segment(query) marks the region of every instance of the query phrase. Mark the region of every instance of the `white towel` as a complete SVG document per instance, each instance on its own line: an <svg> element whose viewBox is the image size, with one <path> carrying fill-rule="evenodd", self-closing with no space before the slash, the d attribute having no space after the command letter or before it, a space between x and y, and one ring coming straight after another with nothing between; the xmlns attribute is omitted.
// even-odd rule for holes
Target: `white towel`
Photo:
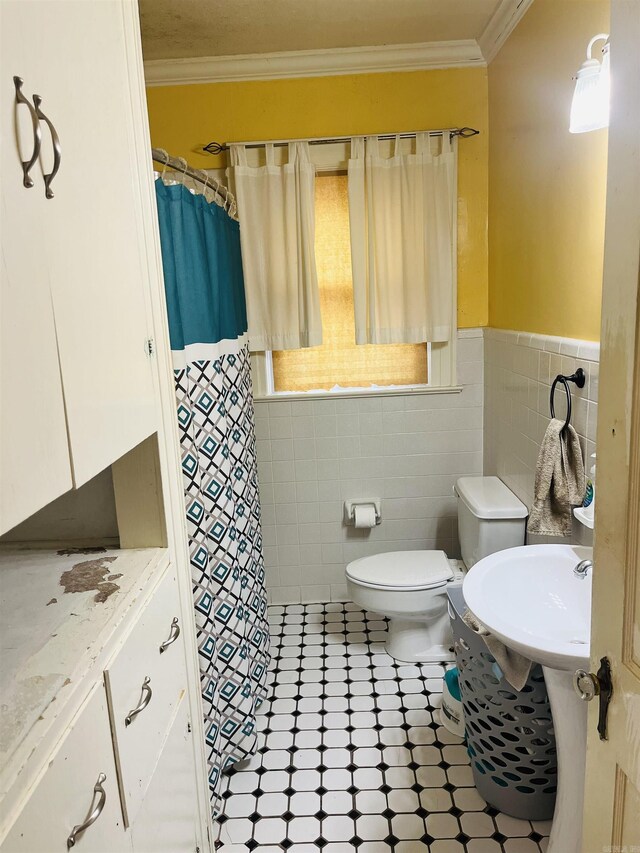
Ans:
<svg viewBox="0 0 640 853"><path fill-rule="evenodd" d="M564 431L564 421L551 419L542 441L537 461L534 496L534 502L528 521L528 532L551 536L570 536L572 531L572 507L582 504L585 487L585 478L582 454L577 433L569 423Z"/></svg>
<svg viewBox="0 0 640 853"><path fill-rule="evenodd" d="M522 690L527 682L532 663L529 659L511 649L489 632L487 628L478 621L474 615L467 609L462 617L465 625L481 637L503 673L506 679L518 692Z"/></svg>

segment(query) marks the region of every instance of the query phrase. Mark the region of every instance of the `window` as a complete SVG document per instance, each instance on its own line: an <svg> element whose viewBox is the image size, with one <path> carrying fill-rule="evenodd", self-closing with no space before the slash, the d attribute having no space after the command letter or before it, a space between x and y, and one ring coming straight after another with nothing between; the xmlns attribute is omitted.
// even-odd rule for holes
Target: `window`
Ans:
<svg viewBox="0 0 640 853"><path fill-rule="evenodd" d="M323 327L323 344L315 348L272 352L273 386L275 392L286 392L358 388L378 386L427 384L428 349L426 344L374 345L356 345L351 267L347 178L345 174L317 176L315 198L316 231L315 244Z"/></svg>
<svg viewBox="0 0 640 853"><path fill-rule="evenodd" d="M316 166L316 259L319 282L323 329L323 346L297 350L252 353L254 394L259 397L318 392L346 393L350 391L369 393L407 387L432 390L452 388L456 385L455 360L457 342L434 344L356 345L351 268L347 175L348 145L338 143L313 147L313 159ZM250 165L262 165L263 150L250 151ZM382 143L381 151L391 156L391 143ZM404 153L411 151L411 139L402 141ZM282 156L283 149L276 149L276 157Z"/></svg>

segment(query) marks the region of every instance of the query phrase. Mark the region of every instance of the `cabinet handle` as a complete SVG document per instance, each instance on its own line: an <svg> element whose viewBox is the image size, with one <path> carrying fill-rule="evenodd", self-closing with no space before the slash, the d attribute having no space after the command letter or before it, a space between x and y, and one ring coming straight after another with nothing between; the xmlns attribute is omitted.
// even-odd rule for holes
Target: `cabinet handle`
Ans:
<svg viewBox="0 0 640 853"><path fill-rule="evenodd" d="M67 839L67 849L74 847L79 836L98 819L104 808L106 801L106 792L103 786L107 776L101 772L94 787L94 793L90 809L85 819L81 824L74 826L70 834Z"/></svg>
<svg viewBox="0 0 640 853"><path fill-rule="evenodd" d="M147 707L152 697L152 690L149 685L151 679L147 676L144 680L142 687L140 700L138 705L132 710L128 714L125 719L125 726L129 726L137 715Z"/></svg>
<svg viewBox="0 0 640 853"><path fill-rule="evenodd" d="M39 157L41 145L41 129L37 113L30 101L25 97L22 91L23 81L19 76L13 76L16 93L16 104L24 104L28 109L31 117L33 128L33 149L30 159L21 162L23 173L23 187L28 188L33 187L33 180L29 173L31 169Z"/></svg>
<svg viewBox="0 0 640 853"><path fill-rule="evenodd" d="M57 173L60 167L62 150L58 134L52 122L43 112L40 107L42 100L40 96L34 94L33 98L36 114L38 119L45 122L50 131L52 141L54 160L51 172L43 175L45 186L45 195L47 199L52 199L54 195L51 189L51 184Z"/></svg>
<svg viewBox="0 0 640 853"><path fill-rule="evenodd" d="M178 622L178 617L175 617L171 623L171 627L169 637L160 645L159 650L161 654L172 644L177 640L180 634L180 628Z"/></svg>

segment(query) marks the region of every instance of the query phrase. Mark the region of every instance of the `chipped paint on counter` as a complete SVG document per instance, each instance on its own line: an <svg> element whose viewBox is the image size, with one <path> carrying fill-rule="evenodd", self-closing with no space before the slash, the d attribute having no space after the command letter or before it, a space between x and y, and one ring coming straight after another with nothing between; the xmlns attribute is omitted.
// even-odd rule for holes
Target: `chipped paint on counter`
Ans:
<svg viewBox="0 0 640 853"><path fill-rule="evenodd" d="M0 553L0 761L0 802L23 773L31 777L33 758L39 744L48 736L54 736L57 724L64 729L64 719L75 712L74 704L82 700L79 687L87 678L100 679L117 631L125 619L133 618L168 564L167 550L158 548L124 550L100 549L99 556L95 549L51 551L17 549ZM93 555L91 559L78 558Z"/></svg>

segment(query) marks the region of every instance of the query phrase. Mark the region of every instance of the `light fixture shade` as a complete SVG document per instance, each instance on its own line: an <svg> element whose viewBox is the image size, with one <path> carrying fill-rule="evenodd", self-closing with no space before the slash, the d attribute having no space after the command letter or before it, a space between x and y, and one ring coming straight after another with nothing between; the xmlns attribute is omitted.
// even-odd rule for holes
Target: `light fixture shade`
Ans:
<svg viewBox="0 0 640 853"><path fill-rule="evenodd" d="M587 50L587 58L578 71L571 109L569 129L571 133L581 133L608 127L609 121L609 96L610 84L609 61L609 46L607 34L599 34L590 41ZM592 47L595 42L602 39L606 41L603 51L602 64L591 56Z"/></svg>

